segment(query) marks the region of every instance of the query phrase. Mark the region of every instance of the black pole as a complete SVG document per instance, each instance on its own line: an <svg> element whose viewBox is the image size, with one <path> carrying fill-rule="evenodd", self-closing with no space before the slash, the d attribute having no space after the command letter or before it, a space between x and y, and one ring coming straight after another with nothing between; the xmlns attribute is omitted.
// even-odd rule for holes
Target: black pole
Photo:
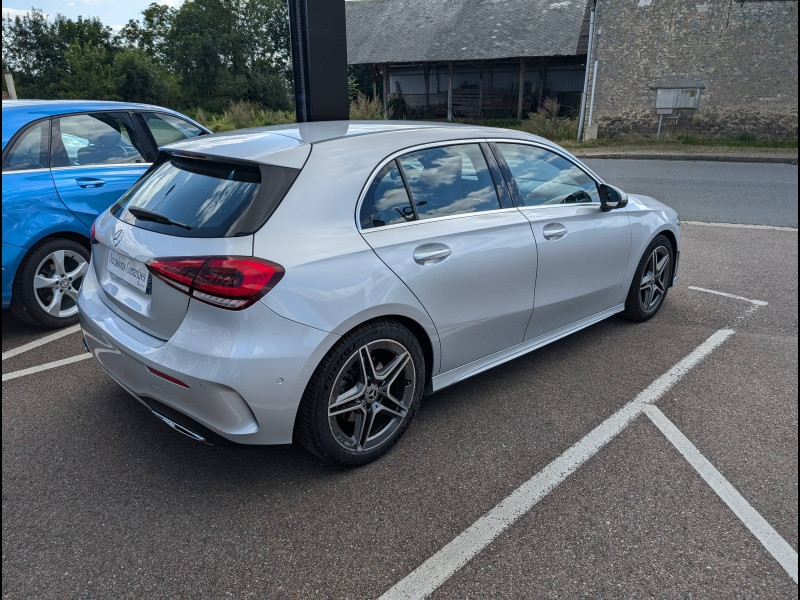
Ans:
<svg viewBox="0 0 800 600"><path fill-rule="evenodd" d="M349 115L349 104L347 78L347 56L345 4L344 0L288 0L294 81L295 99L297 122L330 120L347 120Z"/></svg>

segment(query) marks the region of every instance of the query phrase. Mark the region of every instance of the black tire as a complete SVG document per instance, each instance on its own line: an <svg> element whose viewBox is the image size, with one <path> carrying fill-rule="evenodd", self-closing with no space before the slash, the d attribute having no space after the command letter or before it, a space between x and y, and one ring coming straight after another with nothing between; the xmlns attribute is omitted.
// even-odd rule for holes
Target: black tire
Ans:
<svg viewBox="0 0 800 600"><path fill-rule="evenodd" d="M657 235L648 246L639 262L633 278L625 304L625 311L620 315L631 321L642 322L650 319L658 312L664 301L671 283L674 266L674 251L670 241L665 235Z"/></svg>
<svg viewBox="0 0 800 600"><path fill-rule="evenodd" d="M86 247L75 241L67 239L48 239L33 247L23 259L17 271L12 288L11 312L19 319L30 324L48 328L60 328L78 322L77 296L84 277L87 272L90 254ZM50 284L42 286L46 281Z"/></svg>
<svg viewBox="0 0 800 600"><path fill-rule="evenodd" d="M301 401L295 425L294 439L318 457L341 466L359 466L370 462L385 454L404 433L418 408L425 380L425 363L418 340L409 330L393 320L378 320L360 326L343 337L328 353L317 368L308 385Z"/></svg>

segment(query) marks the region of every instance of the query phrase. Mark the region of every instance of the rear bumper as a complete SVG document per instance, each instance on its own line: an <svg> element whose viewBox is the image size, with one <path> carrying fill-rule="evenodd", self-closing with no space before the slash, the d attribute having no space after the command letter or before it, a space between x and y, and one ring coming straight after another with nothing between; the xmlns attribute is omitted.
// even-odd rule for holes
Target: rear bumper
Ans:
<svg viewBox="0 0 800 600"><path fill-rule="evenodd" d="M103 303L97 292L93 271L90 270L79 297L80 321L88 349L112 378L151 409L157 402L187 417L225 439L242 444L290 444L296 412L307 382L319 362L338 336L293 322L277 315L259 302L244 311L226 311L191 300L184 322L170 339L165 341L151 336L123 320ZM180 385L167 378L174 378L184 385Z"/></svg>

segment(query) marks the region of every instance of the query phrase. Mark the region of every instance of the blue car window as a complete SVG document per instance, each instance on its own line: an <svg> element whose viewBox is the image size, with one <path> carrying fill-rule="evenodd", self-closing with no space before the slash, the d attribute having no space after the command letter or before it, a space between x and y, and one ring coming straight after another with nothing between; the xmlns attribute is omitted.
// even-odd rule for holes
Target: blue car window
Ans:
<svg viewBox="0 0 800 600"><path fill-rule="evenodd" d="M189 122L172 115L146 112L141 114L158 147L178 141L203 135L206 132Z"/></svg>
<svg viewBox="0 0 800 600"><path fill-rule="evenodd" d="M57 126L54 132L54 137L52 163L53 167L98 165L105 164L146 163L143 150L139 144L126 113L95 113L64 116L57 119Z"/></svg>
<svg viewBox="0 0 800 600"><path fill-rule="evenodd" d="M501 143L497 144L513 176L525 206L532 206L577 203L599 203L599 195L595 181L576 165L556 153L541 148L522 144Z"/></svg>
<svg viewBox="0 0 800 600"><path fill-rule="evenodd" d="M7 155L3 165L3 171L11 171L44 168L48 168L48 154L50 123L49 119L30 125L17 139Z"/></svg>

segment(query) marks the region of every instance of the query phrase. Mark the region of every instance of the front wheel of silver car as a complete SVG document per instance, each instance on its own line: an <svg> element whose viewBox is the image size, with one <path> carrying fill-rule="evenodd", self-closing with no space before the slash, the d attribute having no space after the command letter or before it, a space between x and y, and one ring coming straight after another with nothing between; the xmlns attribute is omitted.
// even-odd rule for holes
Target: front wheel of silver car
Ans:
<svg viewBox="0 0 800 600"><path fill-rule="evenodd" d="M408 329L393 321L378 321L363 325L343 337L325 357L309 383L300 405L295 430L295 438L310 451L323 459L345 466L356 466L368 463L385 454L404 433L417 409L422 394L425 364L418 341Z"/></svg>
<svg viewBox="0 0 800 600"><path fill-rule="evenodd" d="M625 310L622 314L627 319L640 322L648 320L656 314L662 305L670 286L674 265L672 244L666 236L658 234L648 246L643 255L636 270L626 301Z"/></svg>

